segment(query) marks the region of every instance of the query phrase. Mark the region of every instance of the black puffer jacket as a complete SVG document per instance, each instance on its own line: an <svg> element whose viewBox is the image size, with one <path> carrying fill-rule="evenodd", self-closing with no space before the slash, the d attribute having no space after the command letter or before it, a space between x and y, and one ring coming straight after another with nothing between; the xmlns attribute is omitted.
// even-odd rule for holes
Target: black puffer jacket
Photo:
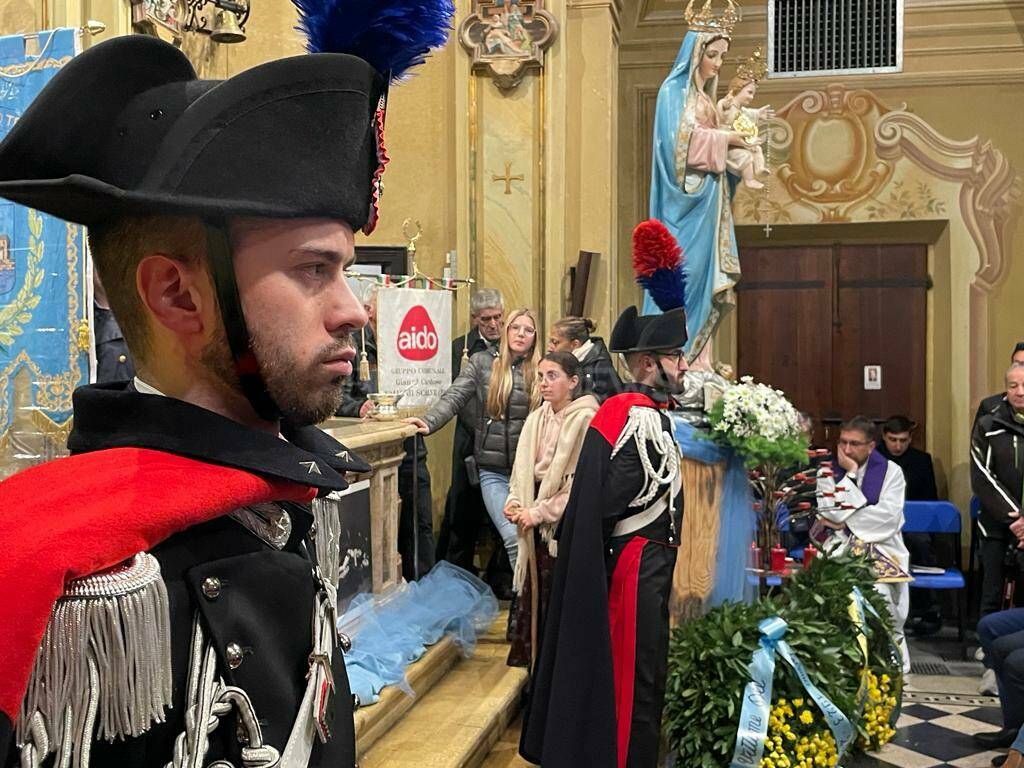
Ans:
<svg viewBox="0 0 1024 768"><path fill-rule="evenodd" d="M521 360L513 365L513 388L505 408L505 418L501 420L494 419L487 414L486 403L495 358L487 350L473 354L464 371L456 378L448 389L423 417L432 434L457 415L474 395L482 405L477 425L474 453L478 468L510 473L514 461L517 444L530 408L529 398L524 387Z"/></svg>
<svg viewBox="0 0 1024 768"><path fill-rule="evenodd" d="M619 393L622 389L622 383L613 366L611 358L604 341L598 337L590 337L592 344L580 361L580 388L582 392L592 394L601 402Z"/></svg>

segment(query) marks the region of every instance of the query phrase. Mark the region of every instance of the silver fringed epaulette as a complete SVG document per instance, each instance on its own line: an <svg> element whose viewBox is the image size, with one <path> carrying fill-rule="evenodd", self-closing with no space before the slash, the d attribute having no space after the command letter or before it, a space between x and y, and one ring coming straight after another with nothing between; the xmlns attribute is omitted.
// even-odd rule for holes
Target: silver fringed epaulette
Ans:
<svg viewBox="0 0 1024 768"><path fill-rule="evenodd" d="M149 553L138 553L131 561L103 572L69 582L53 610L35 662L17 725L17 742L22 750L23 764L37 765L51 752L57 753L56 766L87 766L93 738L135 737L164 719L164 711L172 702L169 604L158 561Z"/></svg>
<svg viewBox="0 0 1024 768"><path fill-rule="evenodd" d="M638 494L630 503L630 507L644 506L657 497L663 485L673 485L678 477L680 463L679 448L673 434L665 429L658 411L654 408L643 406L634 406L630 408L627 420L613 448L611 455L613 459L630 440L635 440L644 474L644 481ZM650 455L651 451L658 457L659 463L657 467L653 465Z"/></svg>

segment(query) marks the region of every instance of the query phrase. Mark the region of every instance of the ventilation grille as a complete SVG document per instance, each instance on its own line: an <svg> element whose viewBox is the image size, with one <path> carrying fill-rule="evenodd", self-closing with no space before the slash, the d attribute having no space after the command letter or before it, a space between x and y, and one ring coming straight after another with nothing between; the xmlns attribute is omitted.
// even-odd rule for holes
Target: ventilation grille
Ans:
<svg viewBox="0 0 1024 768"><path fill-rule="evenodd" d="M897 72L902 69L902 29L903 0L769 0L769 71L772 76L799 76L833 74Z"/></svg>

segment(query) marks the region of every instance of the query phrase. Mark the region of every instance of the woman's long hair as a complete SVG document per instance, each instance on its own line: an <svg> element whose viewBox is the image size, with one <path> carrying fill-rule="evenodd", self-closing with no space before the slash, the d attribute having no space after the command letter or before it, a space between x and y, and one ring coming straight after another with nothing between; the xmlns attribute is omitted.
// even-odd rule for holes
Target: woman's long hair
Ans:
<svg viewBox="0 0 1024 768"><path fill-rule="evenodd" d="M514 311L507 319L501 340L499 356L493 361L491 377L485 405L486 412L491 418L499 420L506 418L505 409L513 389L514 377L512 366L515 359L508 343L509 327L520 317L528 317L534 325L535 332L532 346L523 358L521 374L524 388L529 400L529 409L532 410L539 406L541 399L536 380L536 371L539 360L538 342L539 328L534 313L528 307Z"/></svg>

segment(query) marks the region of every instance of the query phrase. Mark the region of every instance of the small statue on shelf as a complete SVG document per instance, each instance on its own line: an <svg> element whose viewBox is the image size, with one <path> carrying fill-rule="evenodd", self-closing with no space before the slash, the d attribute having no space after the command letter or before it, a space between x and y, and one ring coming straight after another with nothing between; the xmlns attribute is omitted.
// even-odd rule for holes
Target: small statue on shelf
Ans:
<svg viewBox="0 0 1024 768"><path fill-rule="evenodd" d="M768 175L762 144L766 139L759 134L758 122L773 118L774 112L769 105L756 110L749 106L756 94L758 82L766 75L766 64L763 59L761 49L757 48L752 57L738 67L736 76L730 81L727 95L717 104L722 126L729 126L744 137L747 147L730 146L726 158L726 166L729 172L742 178L744 185L753 189L762 189L765 184L757 179Z"/></svg>

